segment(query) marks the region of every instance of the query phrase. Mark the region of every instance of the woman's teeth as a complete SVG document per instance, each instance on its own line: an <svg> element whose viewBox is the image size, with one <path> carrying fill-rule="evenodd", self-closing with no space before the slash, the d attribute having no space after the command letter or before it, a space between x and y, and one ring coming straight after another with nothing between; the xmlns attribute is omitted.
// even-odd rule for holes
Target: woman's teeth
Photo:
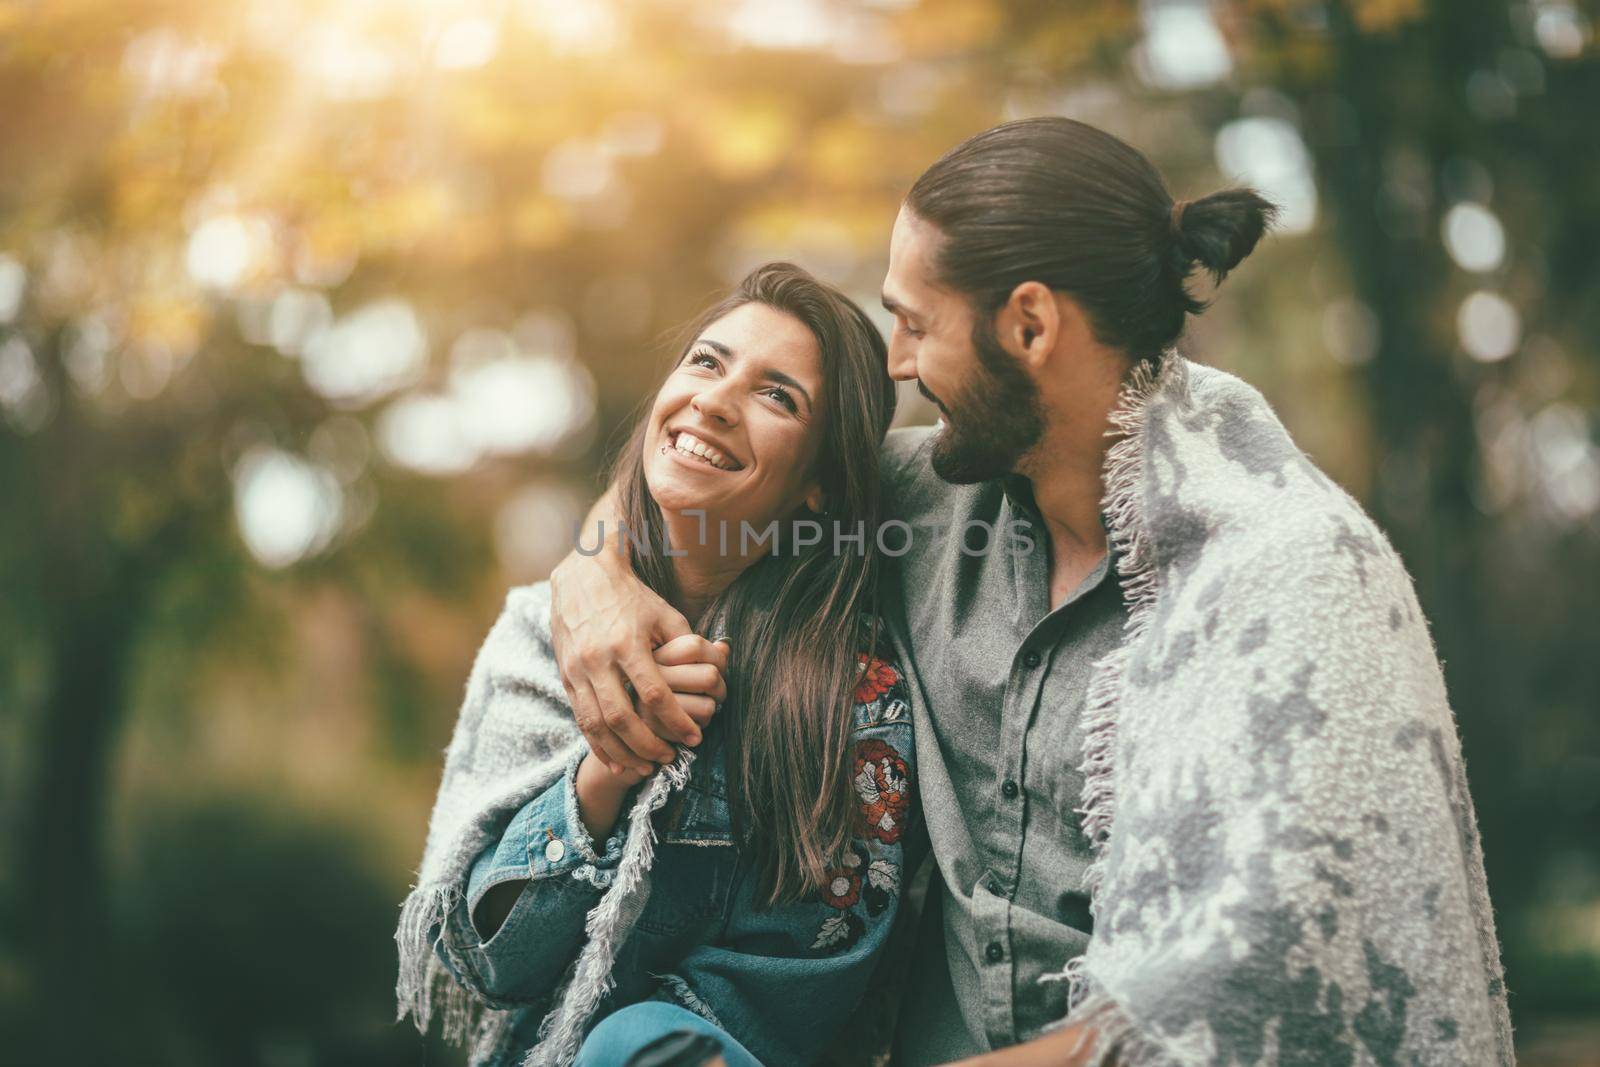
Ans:
<svg viewBox="0 0 1600 1067"><path fill-rule="evenodd" d="M739 469L739 465L717 450L687 432L679 432L672 445L678 452L694 456L719 469L732 471Z"/></svg>

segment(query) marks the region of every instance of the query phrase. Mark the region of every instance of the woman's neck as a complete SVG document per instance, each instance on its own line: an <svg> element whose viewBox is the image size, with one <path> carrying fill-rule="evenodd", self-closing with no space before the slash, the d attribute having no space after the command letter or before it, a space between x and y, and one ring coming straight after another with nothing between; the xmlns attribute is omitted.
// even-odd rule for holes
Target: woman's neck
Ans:
<svg viewBox="0 0 1600 1067"><path fill-rule="evenodd" d="M687 515L662 511L671 550L671 560L679 593L673 605L694 625L714 599L723 592L750 562L739 554L738 528L729 530L726 539L719 537L719 518L712 515Z"/></svg>

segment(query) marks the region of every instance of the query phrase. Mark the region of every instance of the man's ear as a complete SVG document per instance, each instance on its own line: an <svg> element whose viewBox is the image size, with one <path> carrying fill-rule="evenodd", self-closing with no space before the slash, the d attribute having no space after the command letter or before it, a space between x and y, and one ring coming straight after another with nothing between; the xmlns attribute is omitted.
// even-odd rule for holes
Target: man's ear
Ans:
<svg viewBox="0 0 1600 1067"><path fill-rule="evenodd" d="M1040 282L1028 281L1017 286L997 315L996 332L1000 344L1021 361L1037 368L1042 366L1054 350L1062 328L1061 309L1054 291Z"/></svg>

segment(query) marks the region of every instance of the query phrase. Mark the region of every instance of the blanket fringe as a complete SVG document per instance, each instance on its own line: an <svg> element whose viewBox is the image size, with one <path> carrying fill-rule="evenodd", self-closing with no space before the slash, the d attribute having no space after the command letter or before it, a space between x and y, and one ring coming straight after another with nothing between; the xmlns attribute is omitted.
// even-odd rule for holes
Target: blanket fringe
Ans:
<svg viewBox="0 0 1600 1067"><path fill-rule="evenodd" d="M1141 361L1132 370L1111 413L1107 436L1119 438L1108 451L1102 509L1108 523L1108 541L1118 557L1117 565L1128 613L1122 644L1094 665L1084 714L1085 754L1080 768L1086 777L1082 803L1083 829L1096 854L1084 878L1093 917L1099 922L1100 889L1105 873L1109 839L1115 812L1114 777L1116 718L1132 647L1148 629L1156 598L1158 577L1154 568L1140 491L1143 479L1144 434L1150 400L1185 370L1183 361L1174 350L1159 361ZM1070 981L1069 1004L1092 1004L1081 959L1075 960L1060 976Z"/></svg>
<svg viewBox="0 0 1600 1067"><path fill-rule="evenodd" d="M685 786L695 753L682 747L675 762L662 768L638 797L629 815L629 831L614 883L588 915L586 922L587 941L554 997L556 1006L540 1025L538 1042L523 1061L523 1067L566 1067L576 1058L586 1027L602 997L612 989L614 960L649 892L649 872L653 864L655 837L652 814L664 805L670 793Z"/></svg>
<svg viewBox="0 0 1600 1067"><path fill-rule="evenodd" d="M396 991L398 1009L396 1022L410 1015L419 1032L426 1033L437 1010L445 1040L469 1049L469 1062L475 1063L490 1058L508 1033L509 1013L492 1009L455 981L436 956L429 935L460 902L461 892L454 886L415 887L403 904L395 938L399 948L400 968Z"/></svg>
<svg viewBox="0 0 1600 1067"><path fill-rule="evenodd" d="M662 768L641 793L628 816L629 830L617 878L586 918L587 940L554 997L555 1006L539 1026L539 1041L524 1061L525 1067L567 1067L576 1056L589 1019L612 983L611 973L616 953L630 932L648 889L649 871L653 863L655 836L651 818L672 792L685 787L694 752L681 748L675 762ZM468 1049L468 1063L483 1063L499 1053L510 1033L515 1012L495 1009L457 982L437 957L430 935L463 900L459 885L416 886L404 901L395 937L399 949L400 967L396 989L398 1022L410 1015L419 1032L425 1033L436 1016L445 1040Z"/></svg>

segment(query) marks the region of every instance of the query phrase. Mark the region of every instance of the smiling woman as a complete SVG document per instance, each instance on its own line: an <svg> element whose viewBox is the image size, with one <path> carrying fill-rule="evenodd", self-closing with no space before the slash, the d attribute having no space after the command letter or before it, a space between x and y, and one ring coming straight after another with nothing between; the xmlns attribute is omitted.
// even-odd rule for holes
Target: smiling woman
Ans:
<svg viewBox="0 0 1600 1067"><path fill-rule="evenodd" d="M622 522L647 538L626 540L633 571L669 601L683 600L687 617L701 626L718 606L727 610L729 631L748 636L729 679L731 702L753 692L778 694L765 712L730 731L730 799L741 825L753 828L757 863L774 898L798 891L845 839L853 804L842 739L849 733L848 706L834 663L854 662L853 623L875 598L876 556L870 543L860 552L834 552L831 537L808 546L789 536L795 522L827 516L838 530L879 527L877 449L896 405L880 335L862 310L791 263L771 263L753 270L733 293L695 321L648 413L620 453L613 472ZM649 547L664 544L707 548L707 528L718 533L701 575ZM776 544L740 536L778 519ZM705 591L726 587L719 605ZM732 571L742 574L736 583L718 579Z"/></svg>
<svg viewBox="0 0 1600 1067"><path fill-rule="evenodd" d="M795 265L776 262L757 269L695 324L615 463L620 510L631 571L714 641L686 632L654 647L653 657L683 711L682 749L627 733L628 752L564 699L549 629L549 582L514 590L477 661L447 761L419 885L405 905L400 929L402 1005L425 1026L439 986L447 1018L466 1019L474 1004L500 1010L475 1030L477 1063L613 1067L667 1030L708 1036L731 1067L801 1067L814 1062L867 992L894 922L915 806L908 687L879 626L876 540L853 532L878 525L878 454L896 404L881 337L860 308ZM850 531L852 552L820 534L822 514ZM780 543L744 541L749 526L774 532ZM809 522L819 536L777 534Z"/></svg>

